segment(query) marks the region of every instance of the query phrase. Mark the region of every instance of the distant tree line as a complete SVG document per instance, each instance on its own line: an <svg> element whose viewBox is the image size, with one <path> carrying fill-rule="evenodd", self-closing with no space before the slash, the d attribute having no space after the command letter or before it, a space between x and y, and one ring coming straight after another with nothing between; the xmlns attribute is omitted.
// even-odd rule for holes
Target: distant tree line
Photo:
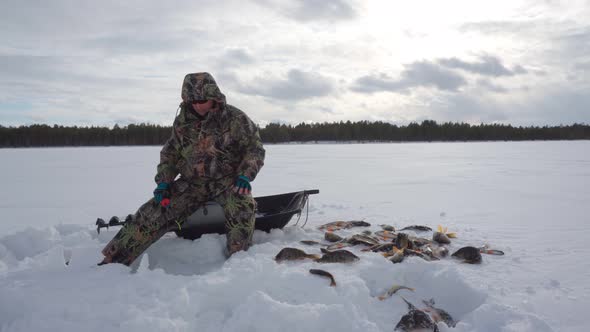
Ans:
<svg viewBox="0 0 590 332"><path fill-rule="evenodd" d="M439 124L432 120L426 120L420 123L413 122L404 126L399 126L382 121L372 122L366 121L354 122L316 123L302 123L294 126L274 123L268 125L260 131L263 141L272 143L298 141L306 142L313 141L392 141L396 142L413 141L477 141L500 140L565 140L590 139L590 125L576 124L564 126L522 127L500 124L488 124L472 125L464 123L454 123L448 122Z"/></svg>
<svg viewBox="0 0 590 332"><path fill-rule="evenodd" d="M76 126L70 127L56 125L52 126L40 124L35 125L14 127L6 127L0 126L0 147L38 147L61 146L108 146L131 145L161 145L171 136L171 127L148 124L141 124L137 125L133 124L123 127L116 125L112 128L104 127L80 127Z"/></svg>
<svg viewBox="0 0 590 332"><path fill-rule="evenodd" d="M362 121L356 122L312 123L301 123L295 126L282 124L272 123L259 130L264 143L331 141L377 141L381 142L428 141L478 141L501 140L507 141L516 140L569 140L590 139L590 125L581 124L535 127L517 127L501 124L486 124L474 125L448 122L439 124L432 120L426 120L420 123L412 123L402 126L379 121L375 122ZM60 146L110 146L133 145L162 145L170 136L172 127L148 124L130 125L122 127L116 125L112 128L104 127L71 127L36 124L28 126L10 127L0 126L0 147L37 147Z"/></svg>

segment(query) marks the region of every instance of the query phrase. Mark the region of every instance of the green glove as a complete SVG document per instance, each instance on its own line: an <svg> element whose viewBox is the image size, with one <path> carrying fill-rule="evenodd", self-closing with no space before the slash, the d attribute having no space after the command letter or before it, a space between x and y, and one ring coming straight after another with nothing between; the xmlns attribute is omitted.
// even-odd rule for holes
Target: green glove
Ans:
<svg viewBox="0 0 590 332"><path fill-rule="evenodd" d="M237 178L235 186L239 189L246 189L248 192L252 190L252 189L249 178L243 175L241 175Z"/></svg>

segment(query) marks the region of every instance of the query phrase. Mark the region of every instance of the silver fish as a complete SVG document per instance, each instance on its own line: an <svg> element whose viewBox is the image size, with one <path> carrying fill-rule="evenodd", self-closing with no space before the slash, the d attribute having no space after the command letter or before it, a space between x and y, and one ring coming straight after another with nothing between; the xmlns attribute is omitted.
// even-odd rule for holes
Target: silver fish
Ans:
<svg viewBox="0 0 590 332"><path fill-rule="evenodd" d="M395 252L393 256L390 258L389 259L391 262L395 264L400 263L404 260L405 255L404 250L405 252L405 248Z"/></svg>
<svg viewBox="0 0 590 332"><path fill-rule="evenodd" d="M322 250L324 254L321 258L316 261L322 263L349 263L354 262L359 260L359 257L355 255L352 252L345 250L327 251Z"/></svg>
<svg viewBox="0 0 590 332"><path fill-rule="evenodd" d="M428 227L429 226L415 225L410 225L412 226L407 226L399 230L401 231L405 230L422 231L432 231L432 228Z"/></svg>
<svg viewBox="0 0 590 332"><path fill-rule="evenodd" d="M437 332L439 331L438 326L434 323L429 315L423 311L418 309L404 298L402 298L407 304L409 308L409 312L403 316L395 327L394 331L399 331L408 332L420 330L421 331L430 331Z"/></svg>
<svg viewBox="0 0 590 332"><path fill-rule="evenodd" d="M433 298L428 301L424 301L423 299L423 303L428 307L424 310L430 313L434 321L437 322L441 321L445 323L448 327L454 328L456 326L457 322L452 317L452 316L442 309L434 307L435 303Z"/></svg>
<svg viewBox="0 0 590 332"><path fill-rule="evenodd" d="M404 289L412 291L416 291L414 290L416 289L400 285L394 285L383 295L378 297L379 300L384 300L389 297L390 297L396 293L398 291Z"/></svg>
<svg viewBox="0 0 590 332"><path fill-rule="evenodd" d="M291 260L302 260L308 258L316 260L319 259L319 255L308 254L306 253L302 250L296 248L292 248L286 247L288 248L283 248L275 257L275 261L279 262Z"/></svg>
<svg viewBox="0 0 590 332"><path fill-rule="evenodd" d="M391 232L395 232L395 227L390 225L384 224L380 225L380 226L383 230Z"/></svg>
<svg viewBox="0 0 590 332"><path fill-rule="evenodd" d="M328 241L329 242L338 242L343 240L343 238L336 234L332 232L326 232L324 235L324 239Z"/></svg>
<svg viewBox="0 0 590 332"><path fill-rule="evenodd" d="M434 232L433 237L433 241L443 244L450 244L451 242L448 236L445 234L441 232Z"/></svg>
<svg viewBox="0 0 590 332"><path fill-rule="evenodd" d="M308 271L312 274L313 274L326 277L330 279L331 281L330 286L335 287L336 285L335 279L334 278L332 274L324 270L318 269L311 269Z"/></svg>
<svg viewBox="0 0 590 332"><path fill-rule="evenodd" d="M396 245L396 247L400 249L409 248L411 249L412 248L412 244L410 240L408 235L405 233L398 233L395 241Z"/></svg>
<svg viewBox="0 0 590 332"><path fill-rule="evenodd" d="M482 259L482 257L479 249L471 246L467 246L462 248L461 248L451 255L453 257L460 258L458 259L463 259L464 262L472 264L477 264L481 263Z"/></svg>

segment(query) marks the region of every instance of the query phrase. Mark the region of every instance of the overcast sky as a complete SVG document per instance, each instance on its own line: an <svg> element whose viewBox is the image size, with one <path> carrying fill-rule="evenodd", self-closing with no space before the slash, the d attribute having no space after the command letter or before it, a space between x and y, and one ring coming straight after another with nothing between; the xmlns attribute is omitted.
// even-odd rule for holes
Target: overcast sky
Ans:
<svg viewBox="0 0 590 332"><path fill-rule="evenodd" d="M179 102L182 81L186 73L205 71L212 73L231 104L243 110L258 124L337 121L380 120L400 124L431 119L441 122L508 123L519 125L552 125L590 122L590 1L586 0L454 0L450 1L346 0L292 0L132 1L2 0L0 15L0 126L38 123L72 125L122 125L145 122L171 125Z"/></svg>

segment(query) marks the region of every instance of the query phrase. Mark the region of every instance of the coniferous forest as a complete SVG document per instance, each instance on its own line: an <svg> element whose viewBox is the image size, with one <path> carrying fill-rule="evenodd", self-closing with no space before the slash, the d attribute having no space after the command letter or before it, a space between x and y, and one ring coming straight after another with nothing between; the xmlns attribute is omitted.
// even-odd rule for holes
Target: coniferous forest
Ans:
<svg viewBox="0 0 590 332"><path fill-rule="evenodd" d="M590 125L581 124L535 127L537 126L522 127L500 124L484 124L474 125L448 122L440 124L432 120L426 120L422 122L400 126L384 122L370 122L366 121L354 122L316 123L301 123L297 125L289 125L272 123L259 130L263 142L270 143L335 141L394 142L443 141L511 141L534 140L571 140L590 139ZM37 124L28 126L10 127L0 126L0 147L38 147L61 146L113 146L136 145L161 145L170 137L171 127L149 124L133 124L122 127L116 125L112 128L102 127L53 126Z"/></svg>

